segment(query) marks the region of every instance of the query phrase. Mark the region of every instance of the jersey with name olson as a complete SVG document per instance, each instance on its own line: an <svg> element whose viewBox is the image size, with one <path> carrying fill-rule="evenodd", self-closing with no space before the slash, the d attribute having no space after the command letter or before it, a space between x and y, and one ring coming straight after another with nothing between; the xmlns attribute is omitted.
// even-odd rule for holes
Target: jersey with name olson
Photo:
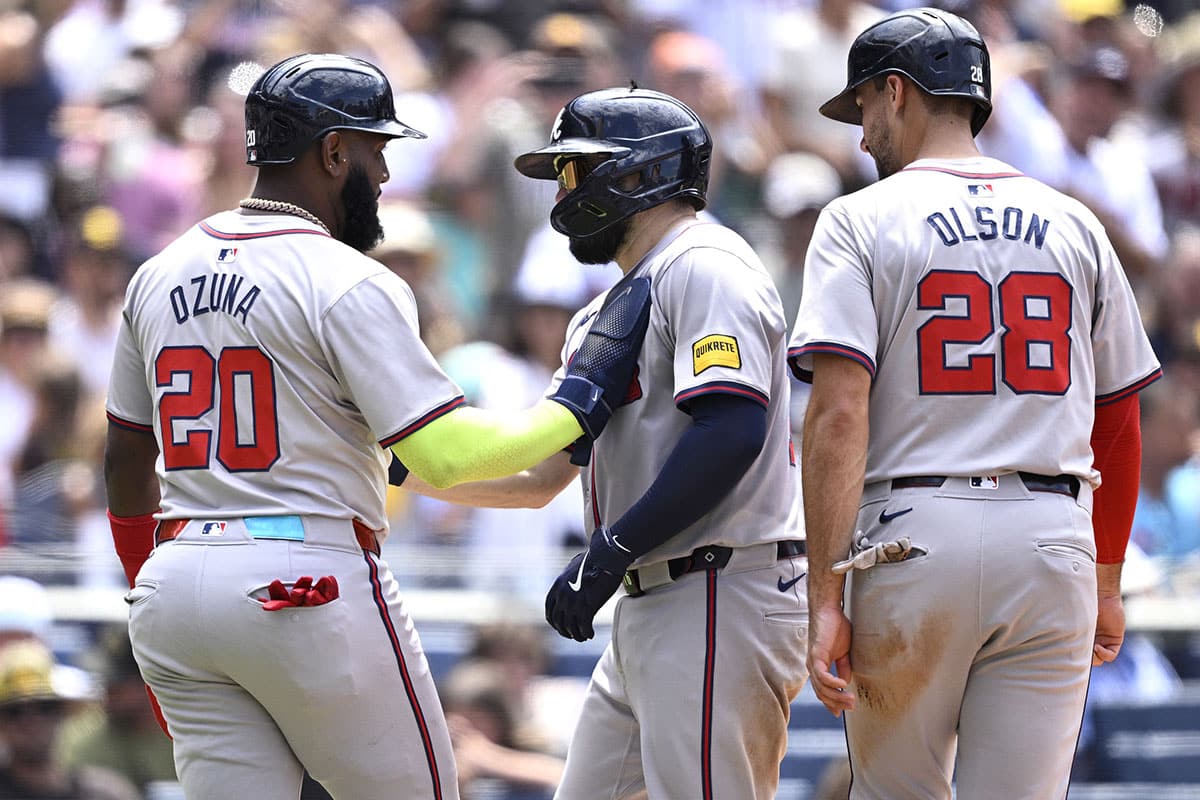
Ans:
<svg viewBox="0 0 1200 800"><path fill-rule="evenodd" d="M164 517L223 517L296 514L363 519L371 528L384 529L385 470L390 457L384 448L462 403L461 391L442 371L419 338L415 303L409 286L383 266L294 216L221 212L188 231L138 270L128 288L107 405L113 423L154 433L161 447L158 465Z"/></svg>
<svg viewBox="0 0 1200 800"><path fill-rule="evenodd" d="M642 565L684 555L705 544L738 546L803 537L799 513L797 474L791 449L789 419L790 391L785 358L787 330L782 306L771 278L750 246L734 232L717 224L685 222L672 229L630 273L652 280L652 306L649 327L631 390L595 446L591 463L583 470L586 530L614 522L648 490L692 419L684 412L692 398L709 393L734 394L765 406L767 415L767 437L761 452L735 487L710 513L637 561ZM564 361L577 350L605 296L601 295L577 314L568 329ZM561 368L550 391L563 377Z"/></svg>
<svg viewBox="0 0 1200 800"><path fill-rule="evenodd" d="M913 475L971 475L1016 470L1052 475L1066 473L1097 482L1089 443L1096 403L1117 400L1159 377L1159 366L1140 321L1130 286L1099 221L1082 204L992 158L920 160L882 181L831 203L821 214L806 260L804 292L788 355L801 372L810 371L814 353L833 353L859 361L872 375L867 482Z"/></svg>

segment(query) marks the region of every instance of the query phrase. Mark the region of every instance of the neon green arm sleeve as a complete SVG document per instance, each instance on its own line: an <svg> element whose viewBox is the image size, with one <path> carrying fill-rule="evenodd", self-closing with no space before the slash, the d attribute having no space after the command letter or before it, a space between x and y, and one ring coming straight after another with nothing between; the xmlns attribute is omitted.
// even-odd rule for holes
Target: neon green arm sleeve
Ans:
<svg viewBox="0 0 1200 800"><path fill-rule="evenodd" d="M575 441L583 432L574 415L560 403L543 399L533 407L517 412L491 411L467 406L461 407L437 419L392 446L393 451L410 471L432 486L442 489L466 482L504 477L531 467Z"/></svg>

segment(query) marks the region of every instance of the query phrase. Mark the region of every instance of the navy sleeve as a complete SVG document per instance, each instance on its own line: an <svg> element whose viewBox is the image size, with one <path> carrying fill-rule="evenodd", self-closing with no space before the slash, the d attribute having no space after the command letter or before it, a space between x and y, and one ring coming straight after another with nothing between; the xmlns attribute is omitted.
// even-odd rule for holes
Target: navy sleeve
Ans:
<svg viewBox="0 0 1200 800"><path fill-rule="evenodd" d="M759 403L742 396L714 393L696 397L690 401L691 424L680 438L651 487L609 530L637 557L665 542L712 510L734 487L757 457L766 439L767 425L766 409Z"/></svg>

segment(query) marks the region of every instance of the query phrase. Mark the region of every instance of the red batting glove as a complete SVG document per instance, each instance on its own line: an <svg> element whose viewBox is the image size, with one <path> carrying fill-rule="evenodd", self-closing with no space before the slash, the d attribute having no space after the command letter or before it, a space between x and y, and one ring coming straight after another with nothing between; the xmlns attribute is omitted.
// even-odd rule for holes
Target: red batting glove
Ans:
<svg viewBox="0 0 1200 800"><path fill-rule="evenodd" d="M335 577L330 575L320 578L314 587L312 576L303 576L294 583L290 591L280 580L276 579L268 587L268 595L270 599L262 602L265 611L276 611L287 608L319 606L329 602L340 596L339 588Z"/></svg>
<svg viewBox="0 0 1200 800"><path fill-rule="evenodd" d="M289 598L292 604L297 607L301 607L306 605L306 598L307 594L311 588L313 580L311 576L302 576L294 583L290 593Z"/></svg>
<svg viewBox="0 0 1200 800"><path fill-rule="evenodd" d="M330 574L319 579L313 589L309 591L306 604L310 606L321 605L331 601L339 597L340 593L336 578Z"/></svg>

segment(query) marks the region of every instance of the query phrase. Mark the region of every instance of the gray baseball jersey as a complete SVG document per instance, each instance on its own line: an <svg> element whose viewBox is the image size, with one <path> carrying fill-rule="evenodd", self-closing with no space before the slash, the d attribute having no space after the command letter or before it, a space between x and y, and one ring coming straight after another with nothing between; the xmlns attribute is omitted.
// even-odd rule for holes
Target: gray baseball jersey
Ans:
<svg viewBox="0 0 1200 800"><path fill-rule="evenodd" d="M690 400L705 393L728 393L748 398L768 409L768 431L763 450L732 492L704 517L637 561L635 566L685 555L701 545L716 544L734 547L802 537L788 415L790 388L785 362L786 333L780 300L771 278L750 246L731 230L718 224L698 222L677 228L648 253L631 274L649 277L652 283L652 305L649 329L630 396L595 445L591 464L584 470L585 530L614 521L647 491L691 420L686 411ZM606 297L603 293L578 312L568 327L563 363L568 363ZM552 393L566 372L561 367L548 390Z"/></svg>
<svg viewBox="0 0 1200 800"><path fill-rule="evenodd" d="M837 353L861 362L873 375L872 397L888 399L871 405L867 482L902 476L938 474L972 475L1021 470L1047 475L1070 474L1097 483L1089 442L1097 399L1114 399L1144 387L1159 375L1159 366L1141 324L1129 284L1099 221L1083 205L995 160L917 161L892 178L830 203L822 215L806 260L804 293L788 356L803 373L815 352Z"/></svg>
<svg viewBox="0 0 1200 800"><path fill-rule="evenodd" d="M767 417L766 441L759 455L731 492L708 514L635 562L639 575L668 575L666 560L690 555L701 546L721 545L733 548L723 569L685 573L642 594L619 598L610 643L594 671L568 755L558 800L641 797L643 787L653 798L774 798L786 745L789 704L805 682L804 646L807 634L805 561L779 543L801 538L795 462L790 439L785 317L774 285L754 252L735 232L716 224L688 220L669 231L630 273L652 280L650 326L629 395L594 446L591 462L583 471L586 530L614 522L648 490L691 421L686 411L691 400L706 393L730 393L764 405ZM602 296L580 312L568 329L564 361L575 351L603 300Z"/></svg>
<svg viewBox="0 0 1200 800"><path fill-rule="evenodd" d="M391 457L385 448L462 403L462 392L444 373L418 337L415 300L408 286L389 270L292 216L250 216L225 211L193 228L140 269L129 285L108 400L108 415L117 423L155 433L162 453L158 462L163 518L213 516L218 509L223 516L302 514L348 519L358 517L377 530L387 529L384 505L386 467Z"/></svg>
<svg viewBox="0 0 1200 800"><path fill-rule="evenodd" d="M1139 390L1160 375L1127 281L1099 222L1082 205L993 159L920 160L883 181L831 203L822 213L806 261L805 286L789 355L802 375L818 352L854 359L872 374L866 483L858 512L846 609L854 629L850 655L858 707L845 715L856 800L951 796L950 776L957 778L959 796L975 798L1064 797L1086 696L1097 610L1095 552L1091 523L1092 487L1098 483L1090 447L1095 405Z"/></svg>
<svg viewBox="0 0 1200 800"><path fill-rule="evenodd" d="M177 520L178 537L157 546L129 596L131 641L144 676L161 702L174 742L177 768L189 798L221 798L233 784L255 797L297 796L303 767L339 797L390 798L401 786L407 798L458 798L451 743L426 659L387 563L357 537L353 519L383 535L386 447L461 404L461 393L419 341L413 294L392 272L296 217L225 212L203 221L142 266L129 285L107 404L112 423L155 434L161 449L157 465L164 520ZM271 581L293 582L302 575L337 577L342 595L325 605L267 613L261 605Z"/></svg>

